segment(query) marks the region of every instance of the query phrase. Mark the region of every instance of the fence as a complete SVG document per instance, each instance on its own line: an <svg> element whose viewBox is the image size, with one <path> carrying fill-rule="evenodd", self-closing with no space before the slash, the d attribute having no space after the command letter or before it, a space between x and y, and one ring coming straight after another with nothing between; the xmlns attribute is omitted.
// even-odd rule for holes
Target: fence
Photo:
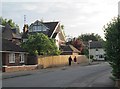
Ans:
<svg viewBox="0 0 120 89"><path fill-rule="evenodd" d="M68 58L71 56L73 60L73 58L76 56L72 55L58 55L60 56L38 56L38 65L42 66L43 68L47 68L51 67L60 66L68 65ZM77 61L77 63L87 63L88 61L87 57L83 55L76 55Z"/></svg>

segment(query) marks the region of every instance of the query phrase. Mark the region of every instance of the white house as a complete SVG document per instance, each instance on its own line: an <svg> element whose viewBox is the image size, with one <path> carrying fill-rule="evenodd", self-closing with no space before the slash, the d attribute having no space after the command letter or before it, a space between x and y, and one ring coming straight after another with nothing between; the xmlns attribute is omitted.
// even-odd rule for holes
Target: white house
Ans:
<svg viewBox="0 0 120 89"><path fill-rule="evenodd" d="M55 39L57 47L59 48L61 44L62 45L65 41L65 36L62 29L61 28L60 23L58 22L42 22L38 20L37 20L28 27L28 25L24 25L22 38L24 43L26 41L29 34L38 33L42 33L46 35L50 38L51 38Z"/></svg>
<svg viewBox="0 0 120 89"><path fill-rule="evenodd" d="M94 41L90 42L90 53L89 51L90 55L92 55L94 60L105 60L105 52L103 47L102 42L97 41Z"/></svg>

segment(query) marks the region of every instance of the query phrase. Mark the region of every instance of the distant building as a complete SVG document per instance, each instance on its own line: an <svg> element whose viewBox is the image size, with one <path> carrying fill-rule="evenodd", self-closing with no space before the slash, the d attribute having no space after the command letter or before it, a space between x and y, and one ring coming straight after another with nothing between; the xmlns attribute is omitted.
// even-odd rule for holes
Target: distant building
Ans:
<svg viewBox="0 0 120 89"><path fill-rule="evenodd" d="M92 55L94 60L105 60L105 53L102 42L97 41L93 41L91 42L90 43L90 55Z"/></svg>
<svg viewBox="0 0 120 89"><path fill-rule="evenodd" d="M40 33L42 33L46 35L50 38L54 38L57 46L59 49L60 45L62 45L65 41L65 36L62 30L61 29L60 23L58 22L42 22L38 20L36 21L29 26L28 25L24 25L23 29L23 33L22 38L24 43L27 39L29 34Z"/></svg>
<svg viewBox="0 0 120 89"><path fill-rule="evenodd" d="M60 48L62 52L61 55L79 55L80 53L80 51L73 46L71 45L62 45Z"/></svg>

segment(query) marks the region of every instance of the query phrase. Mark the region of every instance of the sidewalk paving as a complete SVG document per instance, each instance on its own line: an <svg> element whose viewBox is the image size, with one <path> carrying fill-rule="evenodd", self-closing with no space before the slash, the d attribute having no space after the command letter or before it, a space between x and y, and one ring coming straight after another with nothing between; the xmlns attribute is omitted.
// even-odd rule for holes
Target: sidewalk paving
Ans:
<svg viewBox="0 0 120 89"><path fill-rule="evenodd" d="M13 72L8 72L2 73L2 79L7 79L17 77L26 76L31 75L37 71L38 70L33 70L29 71L25 71Z"/></svg>

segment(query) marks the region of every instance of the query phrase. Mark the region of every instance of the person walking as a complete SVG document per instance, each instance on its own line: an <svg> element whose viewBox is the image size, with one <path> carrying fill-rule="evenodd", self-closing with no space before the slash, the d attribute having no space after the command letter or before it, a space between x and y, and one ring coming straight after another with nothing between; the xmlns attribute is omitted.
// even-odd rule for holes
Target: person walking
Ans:
<svg viewBox="0 0 120 89"><path fill-rule="evenodd" d="M74 62L77 62L77 59L75 55L74 60Z"/></svg>
<svg viewBox="0 0 120 89"><path fill-rule="evenodd" d="M69 66L71 66L71 64L72 60L71 55L68 60L69 62Z"/></svg>

